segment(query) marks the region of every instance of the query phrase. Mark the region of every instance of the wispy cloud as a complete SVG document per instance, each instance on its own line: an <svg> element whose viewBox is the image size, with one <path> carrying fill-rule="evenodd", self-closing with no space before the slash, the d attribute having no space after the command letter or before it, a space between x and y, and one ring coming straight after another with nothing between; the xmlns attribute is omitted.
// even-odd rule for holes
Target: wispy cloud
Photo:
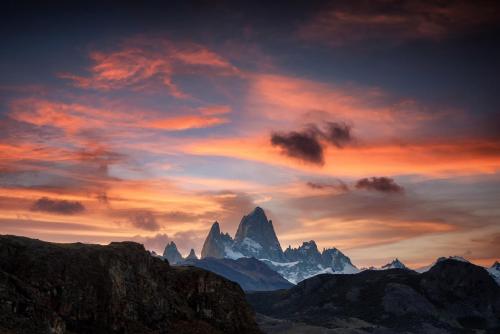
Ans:
<svg viewBox="0 0 500 334"><path fill-rule="evenodd" d="M209 72L218 75L233 75L238 74L238 69L222 56L201 45L188 42L175 42L169 39L138 36L124 40L117 48L107 52L95 51L90 54L90 58L94 64L89 70L90 76L81 76L69 73L61 73L59 77L71 80L76 86L87 89L105 90L128 89L145 91L151 89L151 85L159 84L166 88L173 97L184 98L190 97L174 81L173 76L177 74L194 72L203 73Z"/></svg>
<svg viewBox="0 0 500 334"><path fill-rule="evenodd" d="M495 18L498 14L498 7L488 1L473 3L466 1L443 1L439 2L427 1L358 1L347 3L335 3L330 5L314 15L310 20L299 28L298 35L302 39L321 42L338 47L352 43L389 41L398 43L404 41L420 39L437 41L457 33L476 28L482 24L494 22Z"/></svg>

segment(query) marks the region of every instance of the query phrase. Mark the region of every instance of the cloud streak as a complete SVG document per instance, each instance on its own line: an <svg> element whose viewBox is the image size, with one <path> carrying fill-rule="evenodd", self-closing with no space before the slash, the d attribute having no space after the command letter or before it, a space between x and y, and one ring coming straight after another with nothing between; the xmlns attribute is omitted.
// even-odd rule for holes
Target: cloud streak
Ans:
<svg viewBox="0 0 500 334"><path fill-rule="evenodd" d="M298 36L305 40L322 42L335 47L343 46L354 43L383 41L400 42L411 40L441 40L451 35L473 29L483 24L493 22L498 14L498 7L488 1L473 3L466 1L443 1L439 2L427 1L366 1L360 0L350 4L335 3L317 13L306 23L299 28Z"/></svg>
<svg viewBox="0 0 500 334"><path fill-rule="evenodd" d="M404 188L396 183L392 178L384 177L372 177L370 178L364 178L357 181L355 185L356 189L383 192L382 193L404 193Z"/></svg>
<svg viewBox="0 0 500 334"><path fill-rule="evenodd" d="M33 211L39 211L57 214L64 215L71 215L78 214L85 211L85 207L81 203L77 201L73 201L52 199L46 197L42 197L36 201L33 205L31 209Z"/></svg>

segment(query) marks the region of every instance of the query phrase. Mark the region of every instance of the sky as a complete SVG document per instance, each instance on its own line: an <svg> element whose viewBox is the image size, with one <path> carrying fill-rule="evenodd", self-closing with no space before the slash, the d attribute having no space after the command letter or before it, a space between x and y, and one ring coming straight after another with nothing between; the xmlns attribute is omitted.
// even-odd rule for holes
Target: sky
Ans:
<svg viewBox="0 0 500 334"><path fill-rule="evenodd" d="M234 234L242 216L260 205L272 220L282 247L297 247L304 241L315 240L319 248L338 247L359 267L383 264L396 257L411 267L427 265L440 256L460 255L478 264L490 266L500 255L500 105L498 79L500 72L500 6L493 1L376 1L150 1L143 5L120 2L51 2L32 4L21 1L7 1L1 12L0 93L0 233L20 235L49 241L105 243L132 239L159 253L171 239L185 255L193 247L198 255L213 221L219 221L222 231Z"/></svg>

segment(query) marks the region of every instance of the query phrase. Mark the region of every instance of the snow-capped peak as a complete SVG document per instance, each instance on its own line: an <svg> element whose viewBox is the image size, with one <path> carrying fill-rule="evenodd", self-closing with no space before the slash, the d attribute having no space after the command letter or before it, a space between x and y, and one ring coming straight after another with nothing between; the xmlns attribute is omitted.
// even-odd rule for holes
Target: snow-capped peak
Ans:
<svg viewBox="0 0 500 334"><path fill-rule="evenodd" d="M489 273L500 286L500 264L497 260L490 268L486 268Z"/></svg>
<svg viewBox="0 0 500 334"><path fill-rule="evenodd" d="M381 269L385 270L386 269L407 269L407 268L400 260L396 258L391 262L387 264L382 266Z"/></svg>

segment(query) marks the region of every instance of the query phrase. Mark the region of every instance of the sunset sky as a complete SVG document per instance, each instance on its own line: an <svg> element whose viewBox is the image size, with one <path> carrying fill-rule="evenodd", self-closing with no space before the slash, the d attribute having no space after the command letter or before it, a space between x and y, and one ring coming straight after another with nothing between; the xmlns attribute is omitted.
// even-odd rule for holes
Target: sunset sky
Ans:
<svg viewBox="0 0 500 334"><path fill-rule="evenodd" d="M192 246L198 254L212 223L219 220L222 231L234 234L242 216L259 205L272 220L283 249L313 239L321 247L338 247L359 267L383 264L396 257L413 268L428 264L440 256L461 255L481 265L490 265L500 257L500 7L494 1L456 1L305 1L298 3L279 1L150 1L148 7L105 2L98 5L55 2L33 6L15 0L1 7L0 93L0 234L22 235L50 241L106 243L119 240L136 240L159 252L172 239L185 255Z"/></svg>

